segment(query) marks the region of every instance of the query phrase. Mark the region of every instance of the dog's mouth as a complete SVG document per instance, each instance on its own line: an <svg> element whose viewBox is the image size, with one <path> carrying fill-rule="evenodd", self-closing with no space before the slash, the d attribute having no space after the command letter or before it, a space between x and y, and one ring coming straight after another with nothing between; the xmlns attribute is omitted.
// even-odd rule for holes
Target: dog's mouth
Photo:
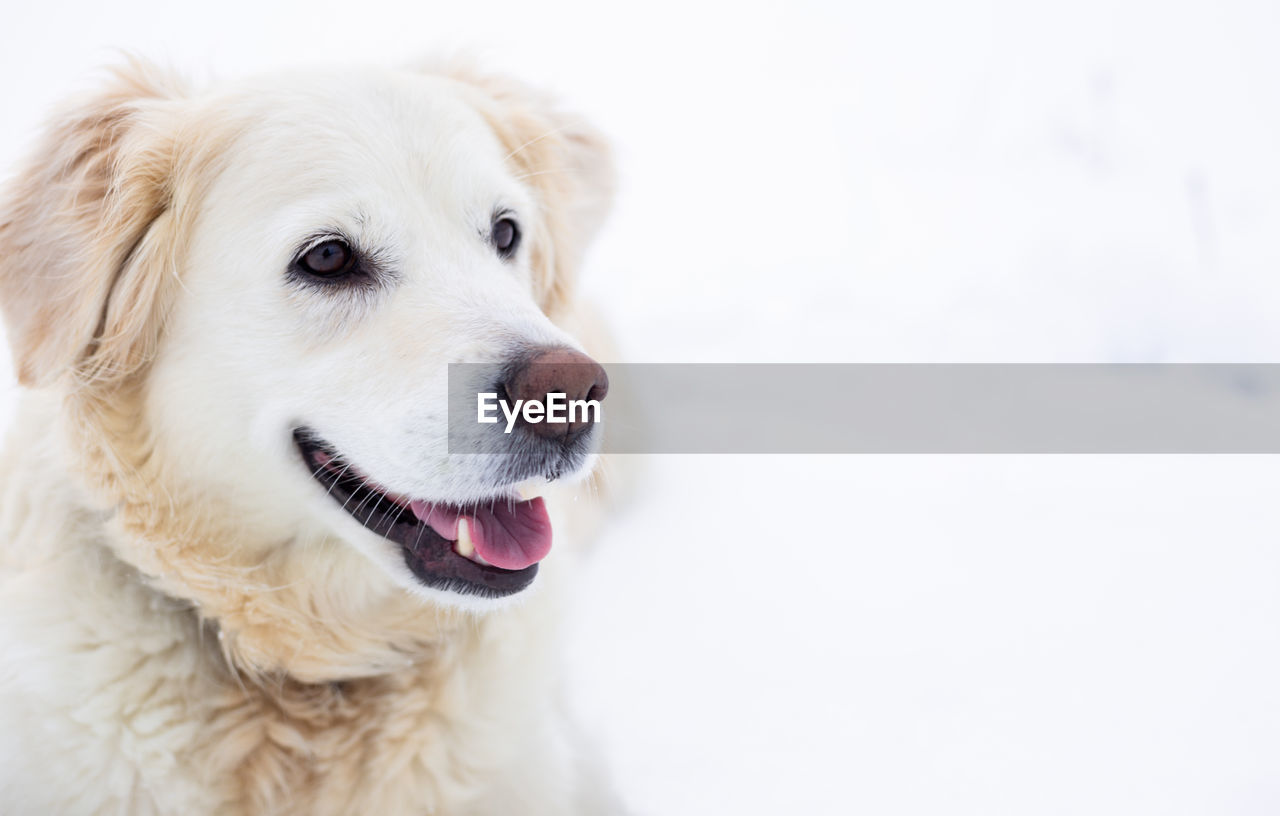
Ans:
<svg viewBox="0 0 1280 816"><path fill-rule="evenodd" d="M400 546L407 567L423 585L436 589L486 597L501 597L524 590L536 576L538 564L550 551L552 532L548 514L541 498L524 501L508 496L497 496L487 502L465 506L406 498L380 487L308 429L294 430L294 440L310 473L336 503L369 530Z"/></svg>

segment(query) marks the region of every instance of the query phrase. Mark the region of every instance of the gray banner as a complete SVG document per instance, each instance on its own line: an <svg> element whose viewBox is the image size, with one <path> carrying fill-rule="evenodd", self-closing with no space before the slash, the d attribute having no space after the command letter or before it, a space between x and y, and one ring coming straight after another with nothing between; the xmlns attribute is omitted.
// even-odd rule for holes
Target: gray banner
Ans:
<svg viewBox="0 0 1280 816"><path fill-rule="evenodd" d="M1280 453L1280 365L862 364L608 364L609 394L601 403L604 452L623 453ZM455 365L450 366L450 451L463 454L479 428L489 435L507 433L503 409L488 400L493 423L479 424L481 394L492 392L502 373L491 366Z"/></svg>

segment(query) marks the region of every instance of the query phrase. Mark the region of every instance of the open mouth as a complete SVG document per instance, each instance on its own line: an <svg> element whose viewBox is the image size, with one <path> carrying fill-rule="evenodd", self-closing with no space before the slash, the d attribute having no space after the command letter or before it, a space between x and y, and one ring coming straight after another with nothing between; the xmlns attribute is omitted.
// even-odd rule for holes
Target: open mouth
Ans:
<svg viewBox="0 0 1280 816"><path fill-rule="evenodd" d="M372 532L400 546L407 567L424 585L437 589L487 597L501 597L524 590L536 577L539 561L548 554L551 544L551 524L542 498L522 501L514 497L498 496L489 501L467 506L405 498L380 487L307 429L294 430L294 440L311 475L344 510Z"/></svg>

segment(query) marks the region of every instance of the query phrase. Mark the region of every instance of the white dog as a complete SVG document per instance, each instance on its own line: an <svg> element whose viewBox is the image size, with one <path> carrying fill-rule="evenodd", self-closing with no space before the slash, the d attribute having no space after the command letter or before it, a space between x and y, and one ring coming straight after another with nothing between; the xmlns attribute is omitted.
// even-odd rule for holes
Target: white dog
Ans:
<svg viewBox="0 0 1280 816"><path fill-rule="evenodd" d="M469 439L469 454L451 452L445 423L449 363L487 363L496 374L488 386L530 399L552 391L603 398L605 375L567 332L573 270L608 205L612 175L607 149L592 129L521 85L457 70L299 72L193 92L160 71L131 63L101 92L65 109L0 203L0 297L23 394L0 484L0 811L13 814L592 814L613 812L603 785L587 770L560 712L551 639L564 563L556 495L532 497L592 468L596 427L522 428Z"/></svg>

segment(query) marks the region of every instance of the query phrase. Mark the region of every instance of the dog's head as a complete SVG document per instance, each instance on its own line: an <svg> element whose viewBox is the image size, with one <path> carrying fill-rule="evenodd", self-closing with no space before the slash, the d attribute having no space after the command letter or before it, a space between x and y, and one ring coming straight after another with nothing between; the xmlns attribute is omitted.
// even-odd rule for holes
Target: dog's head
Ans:
<svg viewBox="0 0 1280 816"><path fill-rule="evenodd" d="M125 557L192 599L228 629L244 629L267 606L305 605L298 617L342 605L349 621L407 589L422 604L484 606L526 588L550 546L550 520L530 486L580 475L592 464L594 427L487 429L464 453L450 450L447 426L449 364L482 363L494 374L478 388L534 398L549 390L598 399L607 387L603 372L553 320L567 309L574 267L607 208L612 174L607 151L593 130L518 84L449 70L311 72L238 83L194 94L153 69L132 64L106 90L67 109L9 190L0 218L0 297L21 382L62 392L90 478L111 500L127 537L142 542ZM290 600L254 598L254 588L283 580L312 584Z"/></svg>

